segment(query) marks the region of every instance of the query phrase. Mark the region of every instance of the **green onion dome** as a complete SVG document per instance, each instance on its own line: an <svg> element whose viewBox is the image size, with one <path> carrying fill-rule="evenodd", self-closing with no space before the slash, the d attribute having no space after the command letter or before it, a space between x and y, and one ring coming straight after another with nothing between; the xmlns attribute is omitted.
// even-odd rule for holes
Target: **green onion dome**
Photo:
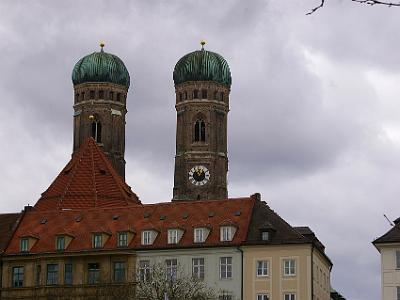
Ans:
<svg viewBox="0 0 400 300"><path fill-rule="evenodd" d="M231 74L228 63L226 61L221 55L213 52L204 50L204 46L205 42L201 42L202 49L197 51L192 52L182 57L175 66L173 74L173 79L175 84L180 84L189 81L211 81L230 86L232 82Z"/></svg>
<svg viewBox="0 0 400 300"><path fill-rule="evenodd" d="M122 60L114 55L103 51L104 44L101 44L101 52L95 52L84 57L75 64L72 74L72 80L74 85L76 85L88 82L106 82L123 85L127 88L129 88L130 82L130 78L129 73Z"/></svg>

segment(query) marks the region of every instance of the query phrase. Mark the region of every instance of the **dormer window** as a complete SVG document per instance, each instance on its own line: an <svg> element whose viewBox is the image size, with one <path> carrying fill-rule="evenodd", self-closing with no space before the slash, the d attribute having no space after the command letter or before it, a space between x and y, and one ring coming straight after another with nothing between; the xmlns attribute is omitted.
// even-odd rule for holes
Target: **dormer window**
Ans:
<svg viewBox="0 0 400 300"><path fill-rule="evenodd" d="M153 242L153 231L151 230L146 230L142 232L142 243L140 244L145 245L151 245Z"/></svg>
<svg viewBox="0 0 400 300"><path fill-rule="evenodd" d="M168 244L177 244L178 242L178 230L176 229L169 229L168 232Z"/></svg>
<svg viewBox="0 0 400 300"><path fill-rule="evenodd" d="M102 234L100 233L97 233L93 234L93 240L92 242L93 248L102 248L103 244L102 246Z"/></svg>
<svg viewBox="0 0 400 300"><path fill-rule="evenodd" d="M228 241L232 241L235 233L236 229L234 226L228 225L230 226L221 226L220 229L220 241L224 242Z"/></svg>
<svg viewBox="0 0 400 300"><path fill-rule="evenodd" d="M56 239L56 250L61 251L61 250L65 250L65 236L57 236Z"/></svg>
<svg viewBox="0 0 400 300"><path fill-rule="evenodd" d="M128 245L128 233L126 232L121 232L119 233L118 234L118 247L127 247Z"/></svg>
<svg viewBox="0 0 400 300"><path fill-rule="evenodd" d="M26 237L20 239L20 251L23 252L27 252L29 249L29 239Z"/></svg>
<svg viewBox="0 0 400 300"><path fill-rule="evenodd" d="M269 241L270 239L270 232L268 231L261 231L261 240L264 241Z"/></svg>
<svg viewBox="0 0 400 300"><path fill-rule="evenodd" d="M204 229L202 228L195 228L194 231L194 242L197 243L203 243L205 241L204 236Z"/></svg>

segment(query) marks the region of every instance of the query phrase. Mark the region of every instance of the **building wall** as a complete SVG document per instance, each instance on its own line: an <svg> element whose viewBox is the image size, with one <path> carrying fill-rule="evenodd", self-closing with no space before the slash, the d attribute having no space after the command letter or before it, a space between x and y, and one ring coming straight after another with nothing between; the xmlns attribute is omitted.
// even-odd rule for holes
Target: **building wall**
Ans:
<svg viewBox="0 0 400 300"><path fill-rule="evenodd" d="M150 260L150 265L161 263L164 263L166 259L177 259L180 270L187 274L192 275L192 258L204 258L205 266L205 277L204 279L207 286L213 289L219 294L223 291L230 292L235 300L241 299L241 286L242 274L241 270L242 262L241 252L237 248L231 247L227 247L223 248L205 248L193 249L175 250L177 249L164 250L136 251L137 265L142 260ZM220 279L219 261L220 257L232 257L232 279Z"/></svg>
<svg viewBox="0 0 400 300"><path fill-rule="evenodd" d="M391 299L389 300L397 299L397 287L400 287L400 269L396 269L396 251L400 251L400 245L387 245L389 246L384 246L380 249L381 255L381 272L382 294L382 300Z"/></svg>
<svg viewBox="0 0 400 300"><path fill-rule="evenodd" d="M313 281L314 299L317 300L326 299L330 299L330 266L324 257L321 255L319 251L314 248L313 257Z"/></svg>
<svg viewBox="0 0 400 300"><path fill-rule="evenodd" d="M243 247L244 255L244 282L243 286L244 292L244 299L249 300L257 299L257 294L267 294L271 300L279 300L284 299L284 293L294 293L296 296L296 300L307 300L311 299L312 293L311 281L312 273L311 271L312 267L311 260L312 258L311 245L260 245L258 246L249 246ZM294 259L296 263L296 271L294 276L284 276L284 259ZM268 261L268 276L257 276L257 261L264 260ZM327 273L329 272L328 264L322 262L321 257L314 255L314 262ZM330 300L329 292L321 293L318 288L318 300Z"/></svg>

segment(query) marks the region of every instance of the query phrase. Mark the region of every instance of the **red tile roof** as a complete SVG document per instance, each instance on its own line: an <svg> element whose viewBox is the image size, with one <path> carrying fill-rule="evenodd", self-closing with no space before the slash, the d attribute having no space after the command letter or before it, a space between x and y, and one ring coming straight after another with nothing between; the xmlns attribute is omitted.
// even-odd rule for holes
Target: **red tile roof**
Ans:
<svg viewBox="0 0 400 300"><path fill-rule="evenodd" d="M80 150L76 153L50 186L42 195L36 204L35 209L40 210L85 209L99 207L117 207L141 204L137 196L118 174L113 168L103 152L92 138L88 138Z"/></svg>
<svg viewBox="0 0 400 300"><path fill-rule="evenodd" d="M3 251L6 247L15 229L21 214L17 213L10 213L8 214L0 214L0 253L4 252Z"/></svg>
<svg viewBox="0 0 400 300"><path fill-rule="evenodd" d="M92 232L107 232L111 235L102 250L117 249L117 233L121 231L128 231L135 232L134 237L128 248L133 249L159 249L235 245L239 245L245 241L254 205L255 198L245 198L218 200L208 200L169 202L156 204L130 206L123 208L95 208L83 210L69 210L45 211L36 209L26 212L5 254L19 254L19 238L28 234L39 238L29 253L55 252L55 235L66 234L74 237L65 252L86 251L92 251ZM227 223L234 224L238 227L232 242L220 242L220 226ZM153 245L147 246L141 246L141 230L153 229L160 231ZM204 226L211 228L210 234L205 242L200 244L194 244L193 228ZM173 228L180 228L185 230L183 236L178 245L167 245L167 230Z"/></svg>

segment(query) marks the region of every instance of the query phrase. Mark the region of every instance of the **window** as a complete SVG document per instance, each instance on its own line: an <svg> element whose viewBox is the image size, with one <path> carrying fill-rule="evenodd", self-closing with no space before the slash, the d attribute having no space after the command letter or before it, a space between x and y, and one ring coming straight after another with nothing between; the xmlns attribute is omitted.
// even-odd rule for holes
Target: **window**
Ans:
<svg viewBox="0 0 400 300"><path fill-rule="evenodd" d="M102 248L102 234L100 233L95 233L97 234L93 234L93 248Z"/></svg>
<svg viewBox="0 0 400 300"><path fill-rule="evenodd" d="M193 258L192 261L192 274L193 278L202 279L204 279L204 258Z"/></svg>
<svg viewBox="0 0 400 300"><path fill-rule="evenodd" d="M41 265L37 265L36 268L36 286L39 286L41 283Z"/></svg>
<svg viewBox="0 0 400 300"><path fill-rule="evenodd" d="M397 290L396 293L397 291L397 296L396 300L400 300L400 288L399 286L395 289Z"/></svg>
<svg viewBox="0 0 400 300"><path fill-rule="evenodd" d="M202 228L195 228L194 231L194 242L197 243L203 243L205 241L204 236L204 229Z"/></svg>
<svg viewBox="0 0 400 300"><path fill-rule="evenodd" d="M152 243L152 232L148 230L149 231L143 231L142 234L142 245L151 245Z"/></svg>
<svg viewBox="0 0 400 300"><path fill-rule="evenodd" d="M100 282L100 267L99 263L89 263L88 266L88 284L95 284Z"/></svg>
<svg viewBox="0 0 400 300"><path fill-rule="evenodd" d="M203 89L202 92L202 99L207 99L207 90Z"/></svg>
<svg viewBox="0 0 400 300"><path fill-rule="evenodd" d="M49 285L54 285L58 284L58 264L48 264L47 267L47 277L46 284Z"/></svg>
<svg viewBox="0 0 400 300"><path fill-rule="evenodd" d="M296 274L296 264L294 259L287 259L289 260L284 260L284 275L287 276L292 276Z"/></svg>
<svg viewBox="0 0 400 300"><path fill-rule="evenodd" d="M95 122L92 122L91 135L97 143L101 143L101 133L102 127L100 122L98 121L94 121Z"/></svg>
<svg viewBox="0 0 400 300"><path fill-rule="evenodd" d="M179 98L178 96L179 101L182 101L183 100L183 96L182 93L180 93L178 94Z"/></svg>
<svg viewBox="0 0 400 300"><path fill-rule="evenodd" d="M268 276L268 261L264 260L260 260L262 261L257 261L257 275L258 277L263 276Z"/></svg>
<svg viewBox="0 0 400 300"><path fill-rule="evenodd" d="M232 227L230 226L222 226L220 229L220 240L223 241L231 241L232 239Z"/></svg>
<svg viewBox="0 0 400 300"><path fill-rule="evenodd" d="M119 233L118 234L118 247L127 247L128 245L128 236L127 232L121 232Z"/></svg>
<svg viewBox="0 0 400 300"><path fill-rule="evenodd" d="M178 234L178 230L174 229L169 229L168 232L168 244L177 244Z"/></svg>
<svg viewBox="0 0 400 300"><path fill-rule="evenodd" d="M261 240L264 241L269 241L270 237L270 233L267 231L262 231L261 234Z"/></svg>
<svg viewBox="0 0 400 300"><path fill-rule="evenodd" d="M220 101L224 101L224 94L222 91L220 94Z"/></svg>
<svg viewBox="0 0 400 300"><path fill-rule="evenodd" d="M214 95L213 99L216 100L218 100L218 92L216 91L214 91Z"/></svg>
<svg viewBox="0 0 400 300"><path fill-rule="evenodd" d="M221 257L220 260L220 277L221 279L225 279L232 278L232 257Z"/></svg>
<svg viewBox="0 0 400 300"><path fill-rule="evenodd" d="M165 261L166 265L166 269L167 279L174 280L177 278L177 259L168 259Z"/></svg>
<svg viewBox="0 0 400 300"><path fill-rule="evenodd" d="M121 93L117 93L117 97L116 101L121 102Z"/></svg>
<svg viewBox="0 0 400 300"><path fill-rule="evenodd" d="M29 239L27 238L21 238L20 241L20 251L22 252L26 252L28 251Z"/></svg>
<svg viewBox="0 0 400 300"><path fill-rule="evenodd" d="M125 276L126 272L126 266L125 262L115 262L114 265L114 282L120 283L125 281L126 280Z"/></svg>
<svg viewBox="0 0 400 300"><path fill-rule="evenodd" d="M269 300L269 298L267 294L257 294L257 300Z"/></svg>
<svg viewBox="0 0 400 300"><path fill-rule="evenodd" d="M233 300L233 297L231 293L226 291L222 291L218 298L220 300Z"/></svg>
<svg viewBox="0 0 400 300"><path fill-rule="evenodd" d="M197 142L205 142L205 122L202 120L197 120L195 124L195 128L194 141Z"/></svg>
<svg viewBox="0 0 400 300"><path fill-rule="evenodd" d="M296 295L293 293L285 293L284 296L284 300L296 300Z"/></svg>
<svg viewBox="0 0 400 300"><path fill-rule="evenodd" d="M82 92L81 95L81 99L82 101L85 100L85 92Z"/></svg>
<svg viewBox="0 0 400 300"><path fill-rule="evenodd" d="M139 278L141 282L146 282L150 280L151 269L150 268L150 261L146 260L141 260L143 261L139 261Z"/></svg>
<svg viewBox="0 0 400 300"><path fill-rule="evenodd" d="M96 91L92 90L90 92L90 99L94 99L95 97L95 92Z"/></svg>
<svg viewBox="0 0 400 300"><path fill-rule="evenodd" d="M79 101L79 96L80 96L78 92L76 95L75 93L75 100L76 102Z"/></svg>
<svg viewBox="0 0 400 300"><path fill-rule="evenodd" d="M198 97L198 90L194 90L193 93L193 99L197 99Z"/></svg>
<svg viewBox="0 0 400 300"><path fill-rule="evenodd" d="M184 95L184 100L187 100L188 96L187 92L185 90Z"/></svg>
<svg viewBox="0 0 400 300"><path fill-rule="evenodd" d="M73 268L71 263L66 263L64 266L64 284L67 285L71 285L73 282Z"/></svg>
<svg viewBox="0 0 400 300"><path fill-rule="evenodd" d="M99 99L104 99L104 92L105 91L101 90L99 92Z"/></svg>
<svg viewBox="0 0 400 300"><path fill-rule="evenodd" d="M400 269L400 250L396 251L396 268L399 269Z"/></svg>
<svg viewBox="0 0 400 300"><path fill-rule="evenodd" d="M22 266L16 266L18 267L13 267L12 272L12 286L15 287L23 287L24 275L24 267Z"/></svg>
<svg viewBox="0 0 400 300"><path fill-rule="evenodd" d="M114 92L110 91L109 94L109 100L113 100L114 96Z"/></svg>
<svg viewBox="0 0 400 300"><path fill-rule="evenodd" d="M64 250L65 248L65 237L63 236L57 236L56 239L56 250Z"/></svg>

